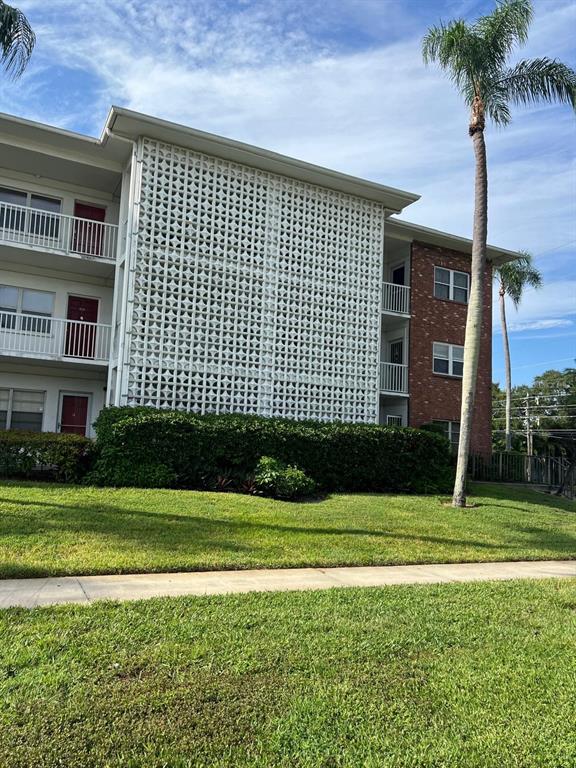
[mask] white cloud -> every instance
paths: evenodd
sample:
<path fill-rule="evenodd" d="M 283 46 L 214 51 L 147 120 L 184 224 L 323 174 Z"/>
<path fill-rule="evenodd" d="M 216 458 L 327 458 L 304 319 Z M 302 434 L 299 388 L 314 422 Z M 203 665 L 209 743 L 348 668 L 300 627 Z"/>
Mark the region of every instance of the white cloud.
<path fill-rule="evenodd" d="M 542 288 L 537 290 L 531 289 L 526 290 L 517 311 L 513 307 L 511 302 L 507 300 L 507 318 L 510 330 L 519 331 L 569 327 L 573 325 L 572 316 L 576 316 L 576 279 L 554 282 L 545 282 Z M 493 300 L 493 326 L 495 332 L 500 333 L 500 325 L 498 305 L 498 298 L 495 290 Z"/>
<path fill-rule="evenodd" d="M 402 2 L 392 2 L 384 14 L 379 0 L 328 2 L 289 0 L 231 5 L 215 0 L 167 0 L 162 6 L 127 0 L 53 0 L 48 11 L 43 0 L 22 0 L 32 18 L 38 13 L 38 57 L 25 86 L 38 89 L 55 64 L 89 73 L 95 80 L 92 129 L 97 135 L 109 104 L 115 103 L 283 152 L 309 161 L 421 193 L 423 198 L 405 213 L 410 220 L 470 236 L 472 220 L 472 150 L 467 135 L 467 113 L 449 80 L 422 65 L 419 37 L 426 25 Z M 570 167 L 573 118 L 568 109 L 539 107 L 522 113 L 508 130 L 487 132 L 490 177 L 490 242 L 539 252 L 574 239 L 574 169 Z M 539 2 L 528 54 L 570 55 L 576 12 L 574 3 Z M 358 52 L 343 49 L 334 36 L 339 24 L 354 24 L 355 31 L 391 42 L 361 46 Z M 54 100 L 43 108 L 52 110 L 52 121 L 72 127 L 86 111 L 85 105 Z M 444 16 L 478 11 L 465 2 L 446 5 Z M 0 98 L 12 105 L 15 93 L 9 89 Z"/>
<path fill-rule="evenodd" d="M 563 328 L 573 326 L 573 321 L 565 319 L 548 319 L 538 321 L 518 323 L 510 323 L 508 329 L 511 332 L 518 332 L 540 330 L 546 330 L 556 328 Z"/>
<path fill-rule="evenodd" d="M 479 11 L 473 0 L 446 0 L 443 13 L 433 12 L 408 0 L 390 0 L 384 9 L 381 0 L 278 0 L 230 4 L 220 0 L 167 0 L 163 4 L 118 0 L 21 0 L 21 5 L 35 23 L 39 44 L 30 73 L 16 86 L 9 85 L 0 92 L 0 103 L 6 111 L 22 112 L 22 92 L 27 93 L 27 116 L 73 128 L 86 125 L 97 135 L 110 103 L 116 103 L 422 194 L 422 200 L 407 209 L 406 219 L 470 237 L 473 199 L 473 160 L 465 109 L 447 78 L 422 65 L 419 37 L 430 22 Z M 551 279 L 543 291 L 524 297 L 517 323 L 533 323 L 566 317 L 574 312 L 575 282 L 560 280 L 561 274 L 575 274 L 569 251 L 554 250 L 576 240 L 576 174 L 574 166 L 573 116 L 568 108 L 539 106 L 516 114 L 513 124 L 505 131 L 487 131 L 490 188 L 489 241 L 508 248 L 550 253 L 537 262 Z M 539 0 L 528 46 L 521 55 L 574 56 L 573 30 L 576 25 L 576 4 L 568 1 Z M 57 65 L 80 77 L 91 78 L 88 108 L 83 84 L 66 100 L 50 80 Z M 363 39 L 357 46 L 342 43 L 351 30 Z"/>

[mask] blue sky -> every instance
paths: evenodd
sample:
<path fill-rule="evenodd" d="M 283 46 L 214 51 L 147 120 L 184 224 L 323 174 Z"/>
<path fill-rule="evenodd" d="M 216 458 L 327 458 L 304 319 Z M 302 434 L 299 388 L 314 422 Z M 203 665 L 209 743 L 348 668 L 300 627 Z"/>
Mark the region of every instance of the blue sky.
<path fill-rule="evenodd" d="M 422 199 L 405 212 L 406 219 L 466 236 L 471 236 L 473 159 L 465 109 L 449 82 L 435 70 L 423 67 L 418 46 L 428 25 L 457 17 L 472 19 L 491 10 L 494 3 L 475 0 L 175 0 L 143 3 L 130 0 L 23 0 L 17 4 L 27 13 L 39 38 L 33 61 L 24 77 L 17 83 L 1 83 L 0 110 L 98 136 L 110 104 L 121 105 L 282 152 L 309 161 L 422 194 Z M 539 106 L 514 112 L 514 121 L 505 131 L 489 127 L 487 134 L 490 187 L 489 242 L 534 253 L 546 287 L 526 294 L 519 312 L 509 308 L 515 384 L 527 382 L 544 370 L 572 365 L 576 356 L 576 122 L 568 107 Z M 535 17 L 529 42 L 518 57 L 549 55 L 576 66 L 576 3 L 572 0 L 535 0 Z M 503 381 L 501 338 L 495 322 L 493 379 Z"/>

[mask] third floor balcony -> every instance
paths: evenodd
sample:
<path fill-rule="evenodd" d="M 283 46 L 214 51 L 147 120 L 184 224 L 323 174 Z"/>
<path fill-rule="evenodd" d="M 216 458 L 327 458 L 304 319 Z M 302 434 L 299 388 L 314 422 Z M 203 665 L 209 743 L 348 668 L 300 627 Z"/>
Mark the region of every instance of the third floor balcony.
<path fill-rule="evenodd" d="M 0 243 L 26 247 L 30 249 L 62 254 L 104 259 L 113 262 L 116 256 L 118 225 L 37 208 L 0 201 Z"/>
<path fill-rule="evenodd" d="M 408 317 L 410 313 L 410 286 L 386 282 L 382 283 L 382 312 L 388 314 L 399 315 Z"/>

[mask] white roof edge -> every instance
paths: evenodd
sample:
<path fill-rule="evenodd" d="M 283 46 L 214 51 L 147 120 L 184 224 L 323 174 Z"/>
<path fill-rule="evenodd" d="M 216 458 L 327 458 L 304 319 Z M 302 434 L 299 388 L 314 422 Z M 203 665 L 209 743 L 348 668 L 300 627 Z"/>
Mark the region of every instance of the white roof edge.
<path fill-rule="evenodd" d="M 137 112 L 120 107 L 113 106 L 109 113 L 101 140 L 105 140 L 106 132 L 126 138 L 136 139 L 140 136 L 163 139 L 202 152 L 237 161 L 248 165 L 295 178 L 315 184 L 380 202 L 391 211 L 400 212 L 407 206 L 420 199 L 420 195 L 380 184 L 312 164 L 268 150 Z M 120 126 L 121 120 L 125 125 Z"/>
<path fill-rule="evenodd" d="M 48 124 L 13 115 L 8 113 L 0 112 L 0 121 L 4 120 L 18 125 L 36 130 L 40 130 L 55 134 L 73 140 L 78 140 L 86 142 L 92 145 L 99 145 L 102 143 L 100 139 L 73 131 Z"/>
<path fill-rule="evenodd" d="M 392 217 L 386 221 L 386 232 L 392 234 L 396 233 L 401 236 L 408 236 L 412 239 L 420 240 L 427 243 L 459 251 L 471 255 L 472 243 L 471 239 L 452 234 Z M 495 246 L 487 245 L 487 258 L 496 265 L 517 259 L 521 254 L 517 252 Z"/>

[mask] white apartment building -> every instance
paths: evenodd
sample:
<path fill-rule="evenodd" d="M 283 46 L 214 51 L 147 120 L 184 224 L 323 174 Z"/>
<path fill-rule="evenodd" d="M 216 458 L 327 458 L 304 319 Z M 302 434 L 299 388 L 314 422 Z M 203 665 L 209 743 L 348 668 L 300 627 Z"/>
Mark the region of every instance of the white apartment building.
<path fill-rule="evenodd" d="M 416 239 L 469 253 L 468 241 L 389 218 L 417 200 L 417 195 L 341 174 L 247 145 L 114 107 L 98 140 L 10 116 L 0 116 L 0 428 L 93 433 L 92 423 L 104 404 L 146 405 L 203 412 L 243 412 L 274 416 L 358 422 L 409 422 L 410 277 L 412 242 Z M 511 258 L 511 253 L 492 248 L 493 259 Z"/>

